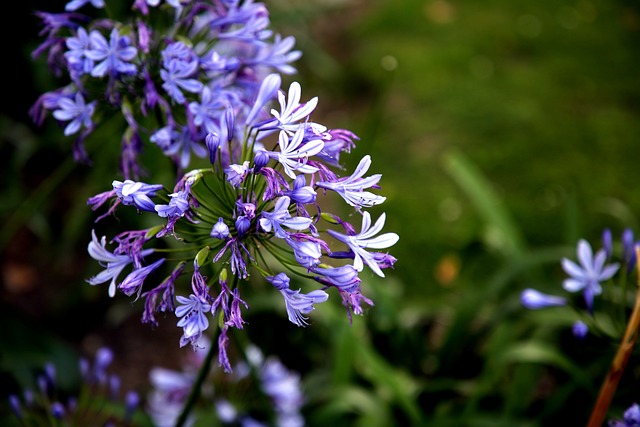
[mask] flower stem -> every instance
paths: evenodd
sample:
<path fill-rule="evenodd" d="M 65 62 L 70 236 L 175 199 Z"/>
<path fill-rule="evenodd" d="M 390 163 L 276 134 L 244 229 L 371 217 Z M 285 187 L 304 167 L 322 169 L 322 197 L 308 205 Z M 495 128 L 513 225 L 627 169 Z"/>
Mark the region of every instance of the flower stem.
<path fill-rule="evenodd" d="M 640 326 L 640 289 L 636 290 L 636 298 L 633 310 L 628 322 L 624 335 L 617 352 L 613 360 L 608 373 L 602 385 L 595 405 L 588 423 L 586 427 L 601 427 L 605 420 L 610 405 L 619 382 L 636 343 Z M 638 262 L 638 271 L 640 272 L 640 246 L 636 246 L 635 249 Z M 640 274 L 638 276 L 638 285 L 640 288 Z"/>
<path fill-rule="evenodd" d="M 175 427 L 182 427 L 185 423 L 189 415 L 200 395 L 203 383 L 210 371 L 212 362 L 217 350 L 217 345 L 215 345 L 215 340 L 212 340 L 209 350 L 202 364 L 195 382 L 194 382 L 187 401 L 180 414 L 176 422 Z"/>

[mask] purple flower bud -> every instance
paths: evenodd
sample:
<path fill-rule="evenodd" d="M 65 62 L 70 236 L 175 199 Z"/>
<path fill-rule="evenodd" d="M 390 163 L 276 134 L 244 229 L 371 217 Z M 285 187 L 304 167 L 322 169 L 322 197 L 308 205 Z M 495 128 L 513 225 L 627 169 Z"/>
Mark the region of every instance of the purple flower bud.
<path fill-rule="evenodd" d="M 106 380 L 106 370 L 111 363 L 113 359 L 113 354 L 112 350 L 106 347 L 101 347 L 103 348 L 98 349 L 95 356 L 94 365 L 94 370 L 93 375 L 95 380 L 96 380 L 100 383 L 104 383 Z"/>
<path fill-rule="evenodd" d="M 53 402 L 51 406 L 51 410 L 52 414 L 55 418 L 59 420 L 63 418 L 65 414 L 65 409 L 63 405 L 59 402 Z"/>
<path fill-rule="evenodd" d="M 293 190 L 288 191 L 284 191 L 283 194 L 289 196 L 292 201 L 296 203 L 305 204 L 314 203 L 316 200 L 317 193 L 312 187 L 306 185 L 306 180 L 305 176 L 301 174 L 297 176 L 293 183 Z"/>
<path fill-rule="evenodd" d="M 545 294 L 534 289 L 525 289 L 521 295 L 521 302 L 524 307 L 528 309 L 538 309 L 550 307 L 555 306 L 564 306 L 567 302 L 565 298 Z"/>
<path fill-rule="evenodd" d="M 125 398 L 125 413 L 124 420 L 129 422 L 132 418 L 134 413 L 138 407 L 140 402 L 140 397 L 137 392 L 131 391 L 127 391 Z"/>
<path fill-rule="evenodd" d="M 573 324 L 572 329 L 573 335 L 577 338 L 581 339 L 585 338 L 588 332 L 588 327 L 584 322 L 580 321 L 577 321 Z"/>
<path fill-rule="evenodd" d="M 250 220 L 245 216 L 240 216 L 236 219 L 235 226 L 239 235 L 237 236 L 241 237 L 245 235 L 249 229 L 250 225 Z"/>
<path fill-rule="evenodd" d="M 112 400 L 116 400 L 119 394 L 120 390 L 121 382 L 120 378 L 116 375 L 111 375 L 109 378 L 109 389 Z"/>
<path fill-rule="evenodd" d="M 602 235 L 602 239 L 603 247 L 608 258 L 612 257 L 612 234 L 610 229 L 607 228 L 603 230 Z"/>
<path fill-rule="evenodd" d="M 633 231 L 629 227 L 623 231 L 622 237 L 623 251 L 623 257 L 627 270 L 628 275 L 635 268 L 636 264 L 636 257 L 634 235 Z"/>
<path fill-rule="evenodd" d="M 225 111 L 224 120 L 225 118 L 224 122 L 226 126 L 227 140 L 230 143 L 233 138 L 234 134 L 235 118 L 235 114 L 232 108 L 231 107 L 227 107 Z"/>
<path fill-rule="evenodd" d="M 14 414 L 18 419 L 22 420 L 23 416 L 20 402 L 19 397 L 13 394 L 8 397 L 10 407 Z"/>
<path fill-rule="evenodd" d="M 210 231 L 210 236 L 218 239 L 223 240 L 229 237 L 230 233 L 229 228 L 224 222 L 223 218 L 221 216 L 218 221 L 213 227 L 211 233 Z"/>
<path fill-rule="evenodd" d="M 270 158 L 266 150 L 261 149 L 256 152 L 254 159 L 254 172 L 257 173 L 270 162 Z"/>
<path fill-rule="evenodd" d="M 284 273 L 282 272 L 274 276 L 269 276 L 265 277 L 266 280 L 272 284 L 275 288 L 279 290 L 288 289 L 289 287 L 290 280 L 288 276 Z"/>
<path fill-rule="evenodd" d="M 208 133 L 205 138 L 205 144 L 209 153 L 209 158 L 211 165 L 215 164 L 215 163 L 220 145 L 220 140 L 218 134 L 214 133 Z"/>

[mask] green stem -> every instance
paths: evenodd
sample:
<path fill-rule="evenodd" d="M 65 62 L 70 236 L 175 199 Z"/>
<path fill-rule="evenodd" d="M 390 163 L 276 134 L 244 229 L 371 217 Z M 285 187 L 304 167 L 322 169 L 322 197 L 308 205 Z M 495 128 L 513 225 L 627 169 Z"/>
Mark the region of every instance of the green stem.
<path fill-rule="evenodd" d="M 198 399 L 202 390 L 202 386 L 210 371 L 212 362 L 217 350 L 217 345 L 213 339 L 210 348 L 204 360 L 186 403 L 176 422 L 175 427 L 183 427 L 190 413 Z"/>

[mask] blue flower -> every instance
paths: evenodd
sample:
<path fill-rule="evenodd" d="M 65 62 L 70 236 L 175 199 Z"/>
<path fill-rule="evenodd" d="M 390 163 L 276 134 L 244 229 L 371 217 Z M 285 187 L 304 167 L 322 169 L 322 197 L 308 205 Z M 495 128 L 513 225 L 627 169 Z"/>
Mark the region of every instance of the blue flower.
<path fill-rule="evenodd" d="M 220 217 L 217 222 L 213 225 L 212 230 L 210 233 L 210 236 L 221 240 L 225 240 L 230 234 L 229 227 L 225 223 L 222 217 Z"/>
<path fill-rule="evenodd" d="M 154 212 L 155 210 L 155 203 L 149 198 L 155 196 L 155 192 L 163 188 L 161 184 L 148 184 L 141 182 L 135 182 L 131 180 L 126 180 L 123 182 L 115 180 L 112 183 L 113 188 L 119 199 L 126 205 L 134 205 L 138 210 Z"/>
<path fill-rule="evenodd" d="M 578 320 L 573 324 L 572 328 L 572 332 L 575 337 L 579 339 L 583 339 L 585 338 L 587 334 L 589 329 L 587 325 L 582 321 Z"/>
<path fill-rule="evenodd" d="M 91 49 L 90 39 L 88 34 L 83 27 L 78 28 L 76 37 L 69 37 L 66 41 L 66 45 L 69 49 L 64 55 L 68 62 L 71 70 L 79 75 L 90 73 L 94 66 L 93 60 L 86 56 L 86 52 Z"/>
<path fill-rule="evenodd" d="M 309 157 L 316 155 L 322 150 L 324 143 L 322 140 L 318 139 L 304 142 L 303 138 L 305 133 L 304 125 L 300 125 L 293 137 L 289 137 L 289 134 L 285 131 L 281 131 L 279 135 L 279 152 L 270 152 L 269 156 L 277 160 L 283 167 L 286 174 L 292 179 L 296 179 L 295 171 L 306 174 L 316 173 L 319 169 L 311 165 L 307 164 Z"/>
<path fill-rule="evenodd" d="M 189 193 L 186 191 L 177 191 L 179 192 L 168 194 L 171 198 L 168 205 L 164 204 L 159 204 L 155 205 L 155 210 L 160 217 L 166 217 L 171 218 L 182 217 L 189 208 Z"/>
<path fill-rule="evenodd" d="M 139 296 L 144 280 L 166 260 L 162 258 L 147 266 L 135 269 L 122 281 L 118 287 L 125 295 L 130 296 L 137 292 Z"/>
<path fill-rule="evenodd" d="M 353 174 L 351 176 L 337 180 L 333 182 L 317 182 L 318 187 L 332 190 L 339 194 L 348 204 L 357 208 L 364 207 L 369 207 L 383 203 L 387 198 L 377 195 L 367 191 L 362 191 L 366 188 L 376 187 L 381 178 L 381 174 L 376 174 L 364 179 L 363 176 L 368 170 L 371 164 L 371 159 L 369 155 L 365 155 L 361 160 Z"/>
<path fill-rule="evenodd" d="M 91 3 L 93 7 L 98 8 L 104 8 L 105 4 L 104 0 L 72 0 L 65 5 L 65 10 L 69 12 L 74 11 L 80 8 L 86 4 Z"/>
<path fill-rule="evenodd" d="M 64 130 L 64 135 L 67 136 L 77 133 L 83 125 L 87 129 L 92 129 L 92 116 L 95 110 L 96 101 L 94 101 L 88 104 L 85 102 L 84 98 L 80 92 L 78 92 L 73 99 L 66 97 L 59 97 L 57 107 L 60 109 L 53 111 L 53 115 L 56 119 L 69 122 Z"/>
<path fill-rule="evenodd" d="M 285 305 L 289 320 L 296 325 L 303 327 L 308 325 L 307 318 L 303 315 L 310 313 L 314 308 L 313 304 L 321 303 L 328 299 L 328 294 L 321 290 L 315 290 L 305 294 L 300 293 L 300 290 L 295 291 L 289 288 L 290 278 L 284 273 L 279 273 L 274 276 L 268 276 L 264 278 L 275 286 L 285 298 Z"/>
<path fill-rule="evenodd" d="M 377 262 L 374 255 L 365 250 L 369 248 L 378 249 L 387 248 L 394 245 L 399 239 L 398 235 L 394 233 L 386 233 L 376 237 L 373 237 L 382 230 L 386 219 L 385 213 L 383 212 L 372 228 L 370 214 L 364 211 L 362 219 L 362 224 L 360 233 L 356 235 L 345 235 L 332 230 L 327 230 L 330 235 L 347 245 L 353 253 L 354 261 L 353 265 L 357 271 L 362 271 L 365 263 L 380 277 L 385 277 Z"/>
<path fill-rule="evenodd" d="M 175 309 L 175 315 L 181 318 L 176 325 L 183 328 L 183 335 L 180 340 L 180 346 L 183 347 L 188 343 L 192 344 L 194 348 L 198 348 L 198 342 L 202 336 L 202 332 L 208 328 L 209 322 L 205 314 L 211 310 L 211 305 L 192 294 L 188 298 L 181 296 L 176 296 L 177 301 L 180 305 Z"/>
<path fill-rule="evenodd" d="M 592 311 L 594 296 L 600 295 L 602 292 L 601 282 L 609 279 L 619 270 L 619 263 L 605 265 L 606 257 L 606 252 L 602 249 L 597 252 L 594 259 L 592 248 L 586 240 L 582 239 L 578 242 L 577 251 L 577 255 L 580 265 L 566 258 L 562 259 L 562 266 L 565 272 L 571 277 L 563 281 L 563 288 L 569 292 L 576 292 L 583 291 L 586 304 L 589 311 Z"/>
<path fill-rule="evenodd" d="M 111 33 L 109 42 L 107 42 L 104 36 L 99 32 L 94 30 L 89 34 L 92 48 L 85 53 L 87 57 L 95 61 L 100 61 L 91 72 L 92 77 L 103 77 L 109 73 L 134 74 L 137 69 L 136 65 L 129 63 L 137 56 L 137 49 L 130 45 L 130 39 L 126 36 L 120 36 L 117 29 L 114 28 Z"/>
<path fill-rule="evenodd" d="M 525 289 L 521 295 L 521 302 L 524 307 L 528 309 L 538 309 L 556 306 L 564 306 L 567 304 L 567 300 L 562 297 L 545 294 L 534 289 Z"/>
<path fill-rule="evenodd" d="M 133 257 L 129 254 L 116 254 L 109 252 L 106 248 L 106 238 L 104 235 L 99 242 L 94 230 L 92 230 L 92 240 L 88 245 L 88 251 L 91 257 L 99 262 L 106 269 L 86 281 L 90 284 L 95 285 L 100 284 L 111 280 L 110 286 L 108 292 L 110 297 L 115 296 L 117 278 L 124 268 L 133 262 Z M 152 253 L 152 248 L 141 252 L 142 256 Z"/>
<path fill-rule="evenodd" d="M 272 108 L 271 113 L 276 119 L 279 124 L 279 128 L 288 131 L 295 131 L 298 127 L 297 123 L 303 119 L 307 118 L 316 107 L 319 99 L 316 96 L 305 103 L 300 104 L 301 92 L 301 88 L 299 83 L 294 81 L 290 85 L 287 98 L 282 90 L 278 92 L 278 99 L 280 106 L 280 112 Z"/>
<path fill-rule="evenodd" d="M 273 212 L 263 212 L 262 217 L 259 221 L 260 226 L 267 232 L 269 232 L 273 229 L 275 236 L 279 238 L 285 238 L 289 235 L 282 227 L 284 226 L 299 231 L 307 229 L 312 221 L 310 218 L 300 217 L 292 217 L 289 212 L 290 198 L 286 196 L 283 196 L 276 201 Z"/>

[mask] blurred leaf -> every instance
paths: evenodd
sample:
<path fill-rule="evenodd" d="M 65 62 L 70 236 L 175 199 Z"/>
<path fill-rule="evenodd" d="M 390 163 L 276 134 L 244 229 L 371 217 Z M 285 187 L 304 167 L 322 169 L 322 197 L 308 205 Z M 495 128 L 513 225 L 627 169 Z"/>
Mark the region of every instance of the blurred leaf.
<path fill-rule="evenodd" d="M 443 157 L 443 166 L 471 200 L 488 226 L 488 232 L 487 243 L 508 257 L 522 258 L 525 247 L 523 238 L 518 228 L 513 221 L 505 205 L 496 193 L 490 184 L 475 165 L 460 152 L 450 150 Z"/>
<path fill-rule="evenodd" d="M 546 365 L 556 367 L 567 372 L 573 379 L 576 383 L 589 390 L 593 390 L 594 386 L 591 379 L 587 376 L 582 367 L 577 365 L 563 354 L 561 350 L 552 346 L 545 342 L 533 341 L 514 343 L 511 347 L 506 350 L 502 356 L 503 363 L 533 363 Z"/>

